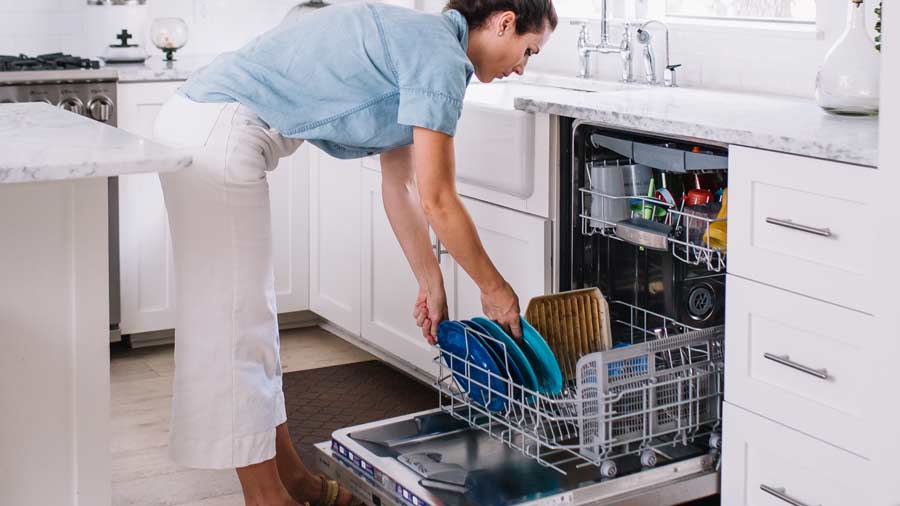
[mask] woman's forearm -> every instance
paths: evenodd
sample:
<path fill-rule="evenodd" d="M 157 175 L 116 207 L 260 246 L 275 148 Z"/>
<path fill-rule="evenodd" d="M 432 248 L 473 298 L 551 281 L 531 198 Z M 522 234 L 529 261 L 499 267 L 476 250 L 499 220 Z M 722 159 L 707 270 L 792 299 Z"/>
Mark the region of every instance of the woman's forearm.
<path fill-rule="evenodd" d="M 420 204 L 414 184 L 411 153 L 401 150 L 399 152 L 382 155 L 382 196 L 385 210 L 392 228 L 418 282 L 420 287 L 443 286 L 442 275 L 433 251 L 428 229 L 428 224 Z"/>
<path fill-rule="evenodd" d="M 425 213 L 429 222 L 446 248 L 457 262 L 473 280 L 482 292 L 490 292 L 501 288 L 505 282 L 486 252 L 480 239 L 473 221 L 458 195 L 452 190 L 442 191 L 438 198 L 432 200 L 425 205 Z"/>
<path fill-rule="evenodd" d="M 433 227 L 442 243 L 461 267 L 466 271 L 484 294 L 503 288 L 506 283 L 485 251 L 473 222 L 456 191 L 455 181 L 454 150 L 452 138 L 438 132 L 417 128 L 414 132 L 414 152 L 416 173 L 419 180 L 418 188 L 422 205 L 429 224 Z"/>

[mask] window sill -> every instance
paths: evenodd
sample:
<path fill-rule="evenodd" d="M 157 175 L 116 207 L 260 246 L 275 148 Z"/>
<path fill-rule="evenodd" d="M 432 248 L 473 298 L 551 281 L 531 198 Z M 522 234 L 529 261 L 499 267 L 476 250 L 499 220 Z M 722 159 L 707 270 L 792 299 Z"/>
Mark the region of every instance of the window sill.
<path fill-rule="evenodd" d="M 664 17 L 659 19 L 675 31 L 688 32 L 728 33 L 744 35 L 749 34 L 761 34 L 769 38 L 778 38 L 798 40 L 823 40 L 825 36 L 824 31 L 820 29 L 813 23 L 800 23 L 744 20 L 695 18 L 683 17 Z M 578 17 L 566 16 L 561 18 L 561 23 L 568 23 L 568 20 L 585 20 L 599 24 L 600 16 L 595 14 Z M 613 27 L 620 27 L 627 21 L 641 21 L 639 20 L 628 20 L 620 18 L 609 18 L 609 24 Z"/>
<path fill-rule="evenodd" d="M 719 32 L 723 31 L 745 33 L 763 33 L 767 36 L 792 39 L 815 40 L 820 40 L 824 38 L 824 32 L 813 23 L 803 23 L 768 21 L 694 18 L 684 17 L 667 17 L 662 19 L 669 27 L 687 31 L 705 32 Z"/>

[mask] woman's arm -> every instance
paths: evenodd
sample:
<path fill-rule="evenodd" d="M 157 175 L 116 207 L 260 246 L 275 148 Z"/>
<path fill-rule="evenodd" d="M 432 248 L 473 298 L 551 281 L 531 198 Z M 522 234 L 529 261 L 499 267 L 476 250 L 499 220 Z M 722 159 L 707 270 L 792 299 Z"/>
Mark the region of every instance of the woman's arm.
<path fill-rule="evenodd" d="M 519 319 L 520 311 L 518 299 L 511 287 L 500 274 L 488 256 L 477 233 L 475 226 L 457 193 L 455 185 L 455 167 L 453 138 L 443 133 L 415 126 L 413 147 L 415 171 L 421 204 L 428 221 L 457 263 L 468 273 L 482 292 L 482 303 L 485 315 L 496 321 L 516 337 L 522 337 Z"/>
<path fill-rule="evenodd" d="M 435 343 L 438 323 L 447 317 L 446 297 L 441 270 L 432 249 L 427 222 L 415 190 L 415 179 L 412 148 L 408 146 L 383 153 L 380 158 L 382 171 L 382 193 L 385 210 L 394 232 L 421 288 L 414 307 L 414 316 L 425 337 L 433 344 Z"/>

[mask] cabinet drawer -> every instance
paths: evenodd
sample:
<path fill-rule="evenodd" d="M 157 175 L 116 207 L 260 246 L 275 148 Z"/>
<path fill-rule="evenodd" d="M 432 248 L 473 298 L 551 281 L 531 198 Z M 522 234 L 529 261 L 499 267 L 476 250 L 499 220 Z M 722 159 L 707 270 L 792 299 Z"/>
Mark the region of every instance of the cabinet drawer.
<path fill-rule="evenodd" d="M 870 474 L 868 461 L 807 436 L 730 404 L 724 406 L 723 437 L 722 504 L 730 506 L 788 506 L 793 505 L 826 506 L 873 505 L 872 491 L 867 481 Z"/>
<path fill-rule="evenodd" d="M 872 169 L 808 158 L 738 147 L 730 150 L 729 197 L 729 272 L 862 311 L 870 310 L 868 282 L 871 274 L 873 241 L 871 193 L 876 174 Z"/>
<path fill-rule="evenodd" d="M 874 317 L 736 277 L 730 276 L 727 283 L 728 299 L 726 306 L 726 399 L 730 402 L 858 454 L 868 456 L 875 438 L 867 433 L 865 414 L 870 414 L 874 384 L 870 357 L 878 353 L 880 338 L 875 332 Z"/>

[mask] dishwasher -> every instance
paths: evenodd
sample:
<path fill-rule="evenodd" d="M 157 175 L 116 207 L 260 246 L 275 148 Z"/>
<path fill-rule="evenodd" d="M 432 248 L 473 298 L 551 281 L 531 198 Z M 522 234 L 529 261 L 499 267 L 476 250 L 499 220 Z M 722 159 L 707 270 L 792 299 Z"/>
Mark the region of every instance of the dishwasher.
<path fill-rule="evenodd" d="M 607 301 L 612 348 L 583 354 L 575 363 L 559 360 L 565 381 L 561 391 L 551 394 L 517 385 L 509 378 L 499 378 L 462 355 L 437 350 L 436 409 L 337 430 L 329 441 L 316 444 L 319 469 L 370 505 L 412 506 L 591 505 L 674 505 L 716 494 L 719 489 L 726 257 L 727 147 L 683 138 L 663 138 L 615 129 L 585 121 L 559 118 L 558 217 L 555 224 L 555 284 L 560 292 L 597 287 Z M 475 399 L 474 384 L 480 385 L 481 399 Z"/>

